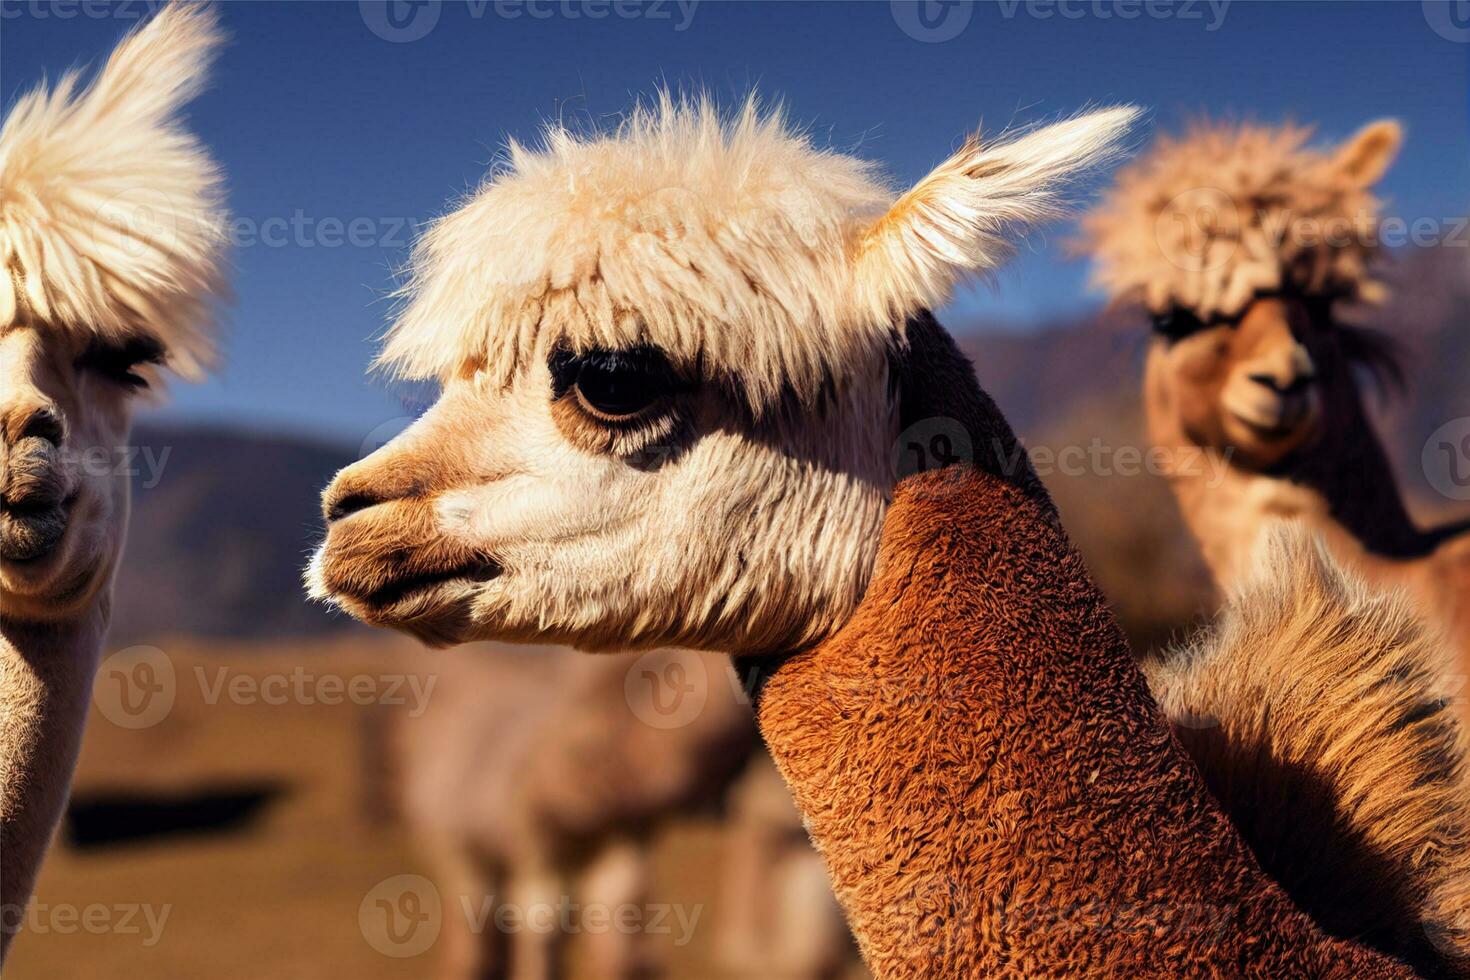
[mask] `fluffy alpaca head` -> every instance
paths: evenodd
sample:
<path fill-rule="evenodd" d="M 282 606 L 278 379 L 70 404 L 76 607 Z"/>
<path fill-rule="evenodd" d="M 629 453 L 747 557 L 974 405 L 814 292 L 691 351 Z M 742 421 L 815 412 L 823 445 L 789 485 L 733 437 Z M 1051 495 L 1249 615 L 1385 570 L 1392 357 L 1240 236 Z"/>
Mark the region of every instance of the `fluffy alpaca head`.
<path fill-rule="evenodd" d="M 219 38 L 214 13 L 207 8 L 175 3 L 123 40 L 90 85 L 82 89 L 75 73 L 19 98 L 0 130 L 0 422 L 0 489 L 5 507 L 0 512 L 0 595 L 7 618 L 49 619 L 68 615 L 99 593 L 120 545 L 126 520 L 128 482 L 118 454 L 127 437 L 133 395 L 167 366 L 186 376 L 198 375 L 209 354 L 209 311 L 219 288 L 224 226 L 216 167 L 178 120 L 180 107 L 200 88 Z"/>
<path fill-rule="evenodd" d="M 1062 177 L 1109 155 L 1134 113 L 1126 108 L 1100 112 L 996 144 L 974 141 L 896 201 L 868 163 L 823 150 L 752 104 L 724 119 L 708 103 L 665 99 L 609 132 L 582 137 L 554 128 L 539 152 L 512 146 L 507 165 L 464 205 L 429 231 L 415 256 L 408 306 L 388 336 L 383 362 L 405 375 L 438 379 L 444 394 L 432 410 L 398 439 L 340 475 L 325 495 L 329 534 L 308 575 L 313 592 L 372 622 L 408 628 L 440 642 L 482 637 L 558 640 L 590 648 L 674 644 L 740 651 L 780 649 L 819 636 L 844 619 L 864 589 L 892 476 L 890 454 L 897 421 L 890 372 L 908 317 L 940 301 L 958 279 L 999 262 L 1001 233 L 1049 214 Z"/>
<path fill-rule="evenodd" d="M 1459 693 L 1448 645 L 1420 622 L 1404 597 L 1372 590 L 1341 567 L 1319 540 L 1301 524 L 1283 522 L 1269 528 L 1258 546 L 1253 571 L 1233 592 L 1218 623 L 1188 646 L 1144 665 L 1153 691 L 1214 792 L 1227 808 L 1265 868 L 1321 924 L 1336 935 L 1363 939 L 1409 961 L 1427 975 L 1470 976 L 1470 745 L 1449 700 Z"/>
<path fill-rule="evenodd" d="M 1371 334 L 1335 321 L 1332 307 L 1339 301 L 1376 301 L 1384 291 L 1372 272 L 1378 249 L 1378 202 L 1370 190 L 1395 157 L 1402 138 L 1398 124 L 1383 120 L 1366 127 L 1341 147 L 1323 151 L 1307 147 L 1310 131 L 1300 128 L 1201 124 L 1180 139 L 1164 138 L 1151 153 L 1122 172 L 1109 198 L 1084 221 L 1085 241 L 1096 262 L 1095 281 L 1117 301 L 1141 304 L 1149 313 L 1157 339 L 1148 369 L 1151 408 L 1170 417 L 1195 443 L 1234 454 L 1236 463 L 1264 470 L 1313 440 L 1325 420 L 1326 387 L 1351 383 L 1355 366 L 1393 370 L 1387 345 Z"/>
<path fill-rule="evenodd" d="M 1312 130 L 1290 125 L 1274 128 L 1248 124 L 1198 124 L 1180 138 L 1163 137 L 1152 151 L 1119 172 L 1114 190 L 1084 221 L 1085 239 L 1096 260 L 1095 281 L 1115 298 L 1140 303 L 1156 314 L 1180 307 L 1203 320 L 1238 316 L 1259 292 L 1289 292 L 1372 301 L 1381 297 L 1383 287 L 1372 276 L 1371 265 L 1378 252 L 1379 203 L 1371 190 L 1395 158 L 1403 136 L 1397 123 L 1385 120 L 1370 124 L 1340 147 L 1324 151 L 1307 146 Z"/>

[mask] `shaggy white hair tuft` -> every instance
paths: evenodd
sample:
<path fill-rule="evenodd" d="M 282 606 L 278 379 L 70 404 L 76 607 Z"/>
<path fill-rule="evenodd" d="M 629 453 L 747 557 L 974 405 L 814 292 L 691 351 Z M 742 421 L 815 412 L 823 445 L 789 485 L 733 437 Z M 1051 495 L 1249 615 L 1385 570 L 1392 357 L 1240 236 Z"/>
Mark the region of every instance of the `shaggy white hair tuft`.
<path fill-rule="evenodd" d="M 537 150 L 511 143 L 504 163 L 461 208 L 433 224 L 415 250 L 404 295 L 409 300 L 389 333 L 379 363 L 406 377 L 446 379 L 481 370 L 503 384 L 529 359 L 560 343 L 575 349 L 656 345 L 679 367 L 733 383 L 757 413 L 788 392 L 808 401 L 827 385 L 900 343 L 908 316 L 943 302 L 959 278 L 992 269 L 1007 254 L 1000 231 L 1053 216 L 1060 180 L 1109 156 L 1137 110 L 1121 108 L 1086 115 L 992 146 L 976 139 L 898 201 L 873 163 L 816 147 L 777 110 L 763 112 L 753 97 L 733 114 L 722 114 L 708 98 L 677 99 L 665 91 L 653 105 L 636 107 L 613 131 L 581 135 L 553 125 Z"/>
<path fill-rule="evenodd" d="M 169 366 L 185 377 L 198 377 L 211 358 L 211 302 L 224 291 L 221 268 L 226 235 L 220 173 L 198 140 L 181 127 L 178 110 L 201 89 L 220 38 L 215 11 L 206 6 L 175 1 L 121 42 L 89 87 L 81 88 L 77 72 L 67 73 L 51 91 L 41 87 L 19 98 L 0 131 L 0 266 L 0 326 L 26 321 L 58 330 L 119 340 L 142 334 L 164 345 Z"/>

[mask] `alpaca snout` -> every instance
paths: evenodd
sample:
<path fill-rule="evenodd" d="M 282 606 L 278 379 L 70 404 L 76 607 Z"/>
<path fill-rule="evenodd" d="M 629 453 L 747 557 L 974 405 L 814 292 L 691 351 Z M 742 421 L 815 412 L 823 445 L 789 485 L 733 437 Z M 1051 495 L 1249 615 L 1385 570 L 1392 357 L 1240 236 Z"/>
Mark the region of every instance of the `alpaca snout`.
<path fill-rule="evenodd" d="M 29 561 L 42 557 L 52 551 L 65 534 L 68 522 L 68 510 L 63 504 L 32 510 L 20 510 L 8 507 L 0 509 L 0 557 L 7 561 Z"/>
<path fill-rule="evenodd" d="M 69 511 L 67 497 L 69 481 L 61 449 L 62 429 L 51 413 L 34 414 L 30 423 L 20 427 L 6 441 L 0 459 L 0 556 L 9 561 L 25 561 L 39 558 L 53 549 L 65 533 Z"/>

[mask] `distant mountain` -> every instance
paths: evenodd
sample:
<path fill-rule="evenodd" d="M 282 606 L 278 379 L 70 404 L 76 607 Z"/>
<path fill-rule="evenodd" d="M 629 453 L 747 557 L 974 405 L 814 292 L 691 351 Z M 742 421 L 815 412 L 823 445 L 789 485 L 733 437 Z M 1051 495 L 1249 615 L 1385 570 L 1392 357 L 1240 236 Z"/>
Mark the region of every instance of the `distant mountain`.
<path fill-rule="evenodd" d="M 119 646 L 171 633 L 254 638 L 321 633 L 346 627 L 349 621 L 305 600 L 300 575 L 320 528 L 319 493 L 334 473 L 355 458 L 348 449 L 307 440 L 221 428 L 139 425 L 131 442 L 137 448 L 133 493 L 133 517 L 115 592 L 111 645 Z"/>

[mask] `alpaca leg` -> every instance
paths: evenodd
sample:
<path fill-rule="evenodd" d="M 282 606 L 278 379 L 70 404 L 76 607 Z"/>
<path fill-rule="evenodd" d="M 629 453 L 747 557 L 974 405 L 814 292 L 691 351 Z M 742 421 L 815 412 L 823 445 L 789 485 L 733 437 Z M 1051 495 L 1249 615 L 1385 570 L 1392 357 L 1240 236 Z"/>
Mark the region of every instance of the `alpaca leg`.
<path fill-rule="evenodd" d="M 834 980 L 842 974 L 851 957 L 851 940 L 846 921 L 832 891 L 825 864 L 821 856 L 804 840 L 788 841 L 785 855 L 773 877 L 774 894 L 768 897 L 776 912 L 776 934 L 770 941 L 777 951 L 778 967 L 774 974 L 798 980 Z"/>
<path fill-rule="evenodd" d="M 443 912 L 443 924 L 439 944 L 442 950 L 442 976 L 447 980 L 508 980 L 508 939 L 497 927 L 496 910 L 504 900 L 504 872 L 498 862 L 484 860 L 467 848 L 440 848 L 437 880 Z"/>
<path fill-rule="evenodd" d="M 502 926 L 510 932 L 510 980 L 561 980 L 564 974 L 564 957 L 566 932 L 562 919 L 562 911 L 566 897 L 563 876 L 557 869 L 542 865 L 516 870 L 512 873 L 508 896 L 509 906 Z"/>
<path fill-rule="evenodd" d="M 758 815 L 737 808 L 726 830 L 720 890 L 721 906 L 718 942 L 718 957 L 722 969 L 732 976 L 755 978 L 769 974 L 772 880 L 782 849 L 782 833 Z"/>
<path fill-rule="evenodd" d="M 581 882 L 582 913 L 580 930 L 583 935 L 588 965 L 587 975 L 598 980 L 634 980 L 654 974 L 646 946 L 646 899 L 649 882 L 648 854 L 645 843 L 634 840 L 618 840 L 602 848 L 589 865 Z M 677 928 L 678 917 L 670 915 L 663 919 L 670 928 Z"/>

